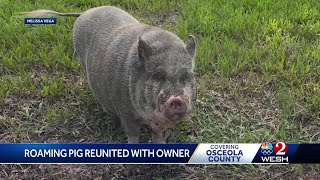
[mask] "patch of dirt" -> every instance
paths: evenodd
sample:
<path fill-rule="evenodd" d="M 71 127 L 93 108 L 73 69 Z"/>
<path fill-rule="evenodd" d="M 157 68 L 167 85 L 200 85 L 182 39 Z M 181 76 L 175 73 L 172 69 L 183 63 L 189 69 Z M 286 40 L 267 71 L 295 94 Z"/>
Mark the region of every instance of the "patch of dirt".
<path fill-rule="evenodd" d="M 256 122 L 258 126 L 266 126 L 276 130 L 281 123 L 279 122 L 280 118 L 279 115 L 281 112 L 277 101 L 276 92 L 271 85 L 265 85 L 258 79 L 257 75 L 253 73 L 250 74 L 245 73 L 238 75 L 231 80 L 232 85 L 239 88 L 238 97 L 238 103 L 241 107 L 240 112 L 246 115 L 250 121 Z"/>
<path fill-rule="evenodd" d="M 156 26 L 160 28 L 167 29 L 168 26 L 172 28 L 171 30 L 174 32 L 175 32 L 178 20 L 179 20 L 179 14 L 178 10 L 176 10 L 168 13 L 150 14 L 145 14 L 140 17 L 143 19 L 151 19 L 153 20 L 149 23 L 147 24 L 151 25 Z"/>

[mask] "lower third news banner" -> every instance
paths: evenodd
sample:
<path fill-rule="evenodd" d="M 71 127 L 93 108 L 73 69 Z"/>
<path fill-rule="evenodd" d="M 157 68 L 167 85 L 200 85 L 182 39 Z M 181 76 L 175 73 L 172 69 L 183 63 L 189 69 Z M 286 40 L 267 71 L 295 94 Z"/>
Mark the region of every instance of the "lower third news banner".
<path fill-rule="evenodd" d="M 261 144 L 211 144 L 207 143 L 195 144 L 56 144 L 51 144 L 47 143 L 41 144 L 0 144 L 0 163 L 3 164 L 66 164 L 70 163 L 77 164 L 168 164 L 278 164 L 301 163 L 320 163 L 320 144 L 289 144 L 282 142 L 273 143 L 269 142 L 265 142 Z"/>

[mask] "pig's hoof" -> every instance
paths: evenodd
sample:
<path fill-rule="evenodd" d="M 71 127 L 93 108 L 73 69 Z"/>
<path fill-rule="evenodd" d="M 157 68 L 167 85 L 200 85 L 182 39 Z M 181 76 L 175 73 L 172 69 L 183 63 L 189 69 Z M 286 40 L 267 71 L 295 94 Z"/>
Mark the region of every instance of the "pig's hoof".
<path fill-rule="evenodd" d="M 165 140 L 161 139 L 154 139 L 153 138 L 152 143 L 162 144 L 166 144 Z"/>
<path fill-rule="evenodd" d="M 128 144 L 139 143 L 139 136 L 128 136 Z"/>

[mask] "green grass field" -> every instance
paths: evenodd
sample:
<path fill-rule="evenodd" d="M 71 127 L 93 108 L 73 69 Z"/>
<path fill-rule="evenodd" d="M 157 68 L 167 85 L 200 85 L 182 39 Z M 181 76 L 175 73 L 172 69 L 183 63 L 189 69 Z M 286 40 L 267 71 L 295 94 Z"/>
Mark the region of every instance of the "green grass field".
<path fill-rule="evenodd" d="M 127 11 L 142 22 L 160 27 L 174 32 L 184 40 L 189 33 L 195 35 L 197 39 L 196 73 L 198 84 L 198 93 L 197 108 L 191 117 L 182 123 L 170 136 L 169 142 L 218 143 L 260 143 L 264 141 L 284 141 L 294 143 L 320 143 L 320 2 L 315 0 L 282 0 L 246 0 L 214 1 L 180 0 L 172 2 L 168 0 L 157 1 L 139 0 L 111 0 L 107 1 L 97 0 L 48 0 L 44 1 L 0 0 L 0 142 L 126 142 L 126 137 L 119 123 L 104 113 L 93 97 L 82 68 L 73 49 L 72 30 L 75 19 L 58 17 L 57 25 L 25 25 L 22 18 L 13 17 L 16 12 L 47 9 L 63 12 L 82 12 L 92 7 L 107 5 L 117 6 Z M 0 178 L 45 178 L 85 178 L 106 179 L 110 178 L 155 179 L 209 178 L 256 179 L 319 179 L 320 165 L 314 165 L 195 165 L 189 166 L 171 165 L 0 165 Z M 144 129 L 142 139 L 147 143 L 149 130 Z"/>

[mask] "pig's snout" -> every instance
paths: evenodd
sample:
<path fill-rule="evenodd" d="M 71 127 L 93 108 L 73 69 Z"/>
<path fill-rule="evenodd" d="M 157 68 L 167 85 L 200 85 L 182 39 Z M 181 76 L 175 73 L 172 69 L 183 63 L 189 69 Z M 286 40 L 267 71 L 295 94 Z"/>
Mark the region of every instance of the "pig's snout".
<path fill-rule="evenodd" d="M 171 96 L 165 103 L 165 115 L 169 120 L 173 121 L 177 121 L 181 119 L 185 114 L 187 111 L 187 106 L 185 102 L 184 102 L 180 96 Z"/>

